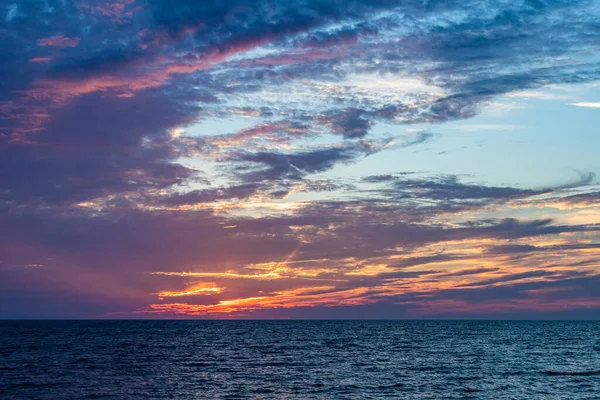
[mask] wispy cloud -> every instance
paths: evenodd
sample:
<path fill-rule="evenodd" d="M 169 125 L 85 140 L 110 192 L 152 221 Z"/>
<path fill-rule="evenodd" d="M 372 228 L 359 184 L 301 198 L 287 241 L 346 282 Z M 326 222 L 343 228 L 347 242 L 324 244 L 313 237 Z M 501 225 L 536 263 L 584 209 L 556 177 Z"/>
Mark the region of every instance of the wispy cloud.
<path fill-rule="evenodd" d="M 572 103 L 570 104 L 577 107 L 592 108 L 600 108 L 600 102 L 580 102 L 578 103 Z"/>
<path fill-rule="evenodd" d="M 500 124 L 472 124 L 468 125 L 461 125 L 453 127 L 453 129 L 462 131 L 473 132 L 498 131 L 512 131 L 525 128 L 526 127 L 518 125 Z"/>

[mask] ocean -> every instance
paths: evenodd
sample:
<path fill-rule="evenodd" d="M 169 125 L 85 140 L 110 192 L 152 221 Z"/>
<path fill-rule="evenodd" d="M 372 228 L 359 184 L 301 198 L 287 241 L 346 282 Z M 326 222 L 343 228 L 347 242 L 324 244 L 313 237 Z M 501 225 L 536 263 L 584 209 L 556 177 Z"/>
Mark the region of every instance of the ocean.
<path fill-rule="evenodd" d="M 600 399 L 600 322 L 496 321 L 0 321 L 0 399 L 385 399 Z"/>

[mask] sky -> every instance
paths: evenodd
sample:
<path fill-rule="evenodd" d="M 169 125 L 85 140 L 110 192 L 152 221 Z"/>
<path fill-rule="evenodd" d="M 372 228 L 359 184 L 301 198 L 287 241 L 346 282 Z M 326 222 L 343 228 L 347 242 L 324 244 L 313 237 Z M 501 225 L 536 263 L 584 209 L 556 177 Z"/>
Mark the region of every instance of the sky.
<path fill-rule="evenodd" d="M 434 319 L 600 319 L 600 0 L 178 0 L 0 1 L 0 318 L 49 318 Z"/>

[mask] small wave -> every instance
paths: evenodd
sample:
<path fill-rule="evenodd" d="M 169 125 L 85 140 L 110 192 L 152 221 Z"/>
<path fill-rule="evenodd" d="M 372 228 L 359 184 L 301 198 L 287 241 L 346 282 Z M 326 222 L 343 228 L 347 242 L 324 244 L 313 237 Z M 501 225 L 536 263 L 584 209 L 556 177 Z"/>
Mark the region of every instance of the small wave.
<path fill-rule="evenodd" d="M 382 385 L 378 386 L 378 389 L 391 389 L 403 387 L 406 386 L 402 383 L 393 383 L 395 384 L 387 385 Z"/>
<path fill-rule="evenodd" d="M 212 365 L 211 363 L 203 362 L 192 362 L 185 364 L 190 367 L 207 367 Z"/>
<path fill-rule="evenodd" d="M 397 345 L 392 348 L 396 350 L 409 349 L 422 349 L 426 348 L 424 346 L 412 345 Z"/>
<path fill-rule="evenodd" d="M 555 376 L 593 376 L 600 375 L 600 370 L 596 371 L 543 371 L 540 373 L 544 375 Z"/>
<path fill-rule="evenodd" d="M 26 389 L 49 388 L 56 387 L 60 386 L 60 383 L 38 383 L 28 381 L 24 382 L 21 382 L 4 386 L 0 386 L 0 392 L 3 392 L 11 390 L 19 389 Z"/>

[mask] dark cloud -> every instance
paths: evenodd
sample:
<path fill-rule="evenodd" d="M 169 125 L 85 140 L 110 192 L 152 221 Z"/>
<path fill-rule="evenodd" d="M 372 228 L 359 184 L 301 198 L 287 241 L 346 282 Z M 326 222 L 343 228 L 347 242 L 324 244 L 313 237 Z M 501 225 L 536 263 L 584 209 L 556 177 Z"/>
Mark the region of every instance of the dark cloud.
<path fill-rule="evenodd" d="M 69 107 L 57 111 L 54 117 L 35 138 L 34 144 L 5 141 L 0 144 L 0 165 L 2 184 L 2 192 L 6 200 L 22 202 L 50 203 L 83 201 L 99 197 L 144 189 L 157 189 L 170 187 L 194 175 L 192 170 L 171 162 L 177 157 L 177 150 L 167 141 L 167 130 L 175 124 L 185 122 L 188 116 L 176 105 L 150 95 L 107 101 L 98 95 L 88 95 L 76 99 Z M 144 145 L 145 138 L 151 138 L 151 144 Z"/>
<path fill-rule="evenodd" d="M 497 278 L 474 282 L 469 284 L 459 285 L 460 287 L 477 286 L 482 286 L 508 282 L 520 280 L 528 278 L 533 278 L 553 276 L 557 273 L 553 271 L 537 270 L 539 271 L 530 271 L 522 273 L 508 275 Z"/>
<path fill-rule="evenodd" d="M 476 275 L 489 272 L 495 272 L 501 270 L 498 268 L 476 268 L 472 269 L 469 269 L 456 271 L 451 273 L 445 273 L 437 276 L 440 277 L 456 277 L 461 276 Z"/>
<path fill-rule="evenodd" d="M 374 175 L 361 178 L 364 182 L 373 183 L 388 182 L 393 180 L 395 176 L 388 174 L 384 174 L 386 175 Z"/>
<path fill-rule="evenodd" d="M 507 276 L 506 284 L 489 287 L 491 286 L 455 288 L 446 291 L 442 291 L 435 293 L 431 293 L 434 300 L 442 300 L 446 299 L 459 300 L 463 300 L 473 302 L 485 302 L 514 299 L 523 299 L 530 298 L 529 291 L 536 290 L 546 290 L 548 298 L 563 301 L 569 298 L 586 297 L 598 298 L 598 289 L 597 285 L 600 279 L 600 275 L 581 276 L 565 274 L 563 275 L 557 274 L 552 280 L 540 279 L 524 282 L 513 282 L 524 278 L 518 278 L 519 274 L 513 274 Z M 543 271 L 534 271 L 533 274 L 539 276 L 544 275 Z"/>
<path fill-rule="evenodd" d="M 329 179 L 322 179 L 318 180 L 304 180 L 304 185 L 300 189 L 307 192 L 321 192 L 342 191 L 349 192 L 358 190 L 356 189 L 358 188 L 354 185 L 341 182 L 337 182 L 333 180 Z"/>
<path fill-rule="evenodd" d="M 583 186 L 589 185 L 595 182 L 596 178 L 596 173 L 590 172 L 576 171 L 579 177 L 576 181 L 568 183 L 555 187 L 561 189 L 566 189 L 577 188 Z"/>
<path fill-rule="evenodd" d="M 241 153 L 233 156 L 232 161 L 256 164 L 265 167 L 251 172 L 244 173 L 243 177 L 246 181 L 253 182 L 289 180 L 299 180 L 308 174 L 325 171 L 333 167 L 336 163 L 343 162 L 348 162 L 363 154 L 364 149 L 359 146 L 349 146 L 342 148 L 333 148 L 322 150 L 317 150 L 301 153 L 290 154 L 261 152 L 253 153 Z"/>
<path fill-rule="evenodd" d="M 363 118 L 364 111 L 357 109 L 344 109 L 330 114 L 329 117 L 320 118 L 320 122 L 329 126 L 332 132 L 340 134 L 349 139 L 356 138 L 361 138 L 366 136 L 372 124 L 368 119 Z"/>
<path fill-rule="evenodd" d="M 379 9 L 386 9 L 393 5 L 386 1 L 347 1 L 325 2 L 317 0 L 304 0 L 280 4 L 269 1 L 256 2 L 245 0 L 231 0 L 226 2 L 214 1 L 208 1 L 200 3 L 189 0 L 165 1 L 158 0 L 152 2 L 154 16 L 157 23 L 164 26 L 173 32 L 185 29 L 191 26 L 200 26 L 200 31 L 217 32 L 223 34 L 234 32 L 239 35 L 251 36 L 270 35 L 283 35 L 301 32 L 337 20 L 357 18 Z"/>
<path fill-rule="evenodd" d="M 496 246 L 488 249 L 487 252 L 491 254 L 510 254 L 539 251 L 541 249 L 535 246 L 514 244 L 515 245 L 510 245 Z"/>
<path fill-rule="evenodd" d="M 512 198 L 519 198 L 530 197 L 548 192 L 551 190 L 540 190 L 522 189 L 510 187 L 496 187 L 484 185 L 461 183 L 458 177 L 453 175 L 446 175 L 427 179 L 408 178 L 405 176 L 393 176 L 371 177 L 365 178 L 370 182 L 391 182 L 392 189 L 383 192 L 395 197 L 416 197 L 422 199 L 429 199 L 437 201 L 446 201 L 483 200 L 492 201 L 495 199 L 507 201 Z"/>
<path fill-rule="evenodd" d="M 241 200 L 245 199 L 251 196 L 261 188 L 260 185 L 254 184 L 247 184 L 243 185 L 233 186 L 223 188 L 219 188 L 198 190 L 191 191 L 183 194 L 174 194 L 159 200 L 159 203 L 164 205 L 171 206 L 193 205 L 199 203 L 211 203 L 220 200 L 230 200 L 234 199 Z"/>
<path fill-rule="evenodd" d="M 408 138 L 399 144 L 398 147 L 404 148 L 417 145 L 422 144 L 431 140 L 435 135 L 434 133 L 425 131 L 420 131 L 422 132 L 419 132 L 413 136 Z"/>

